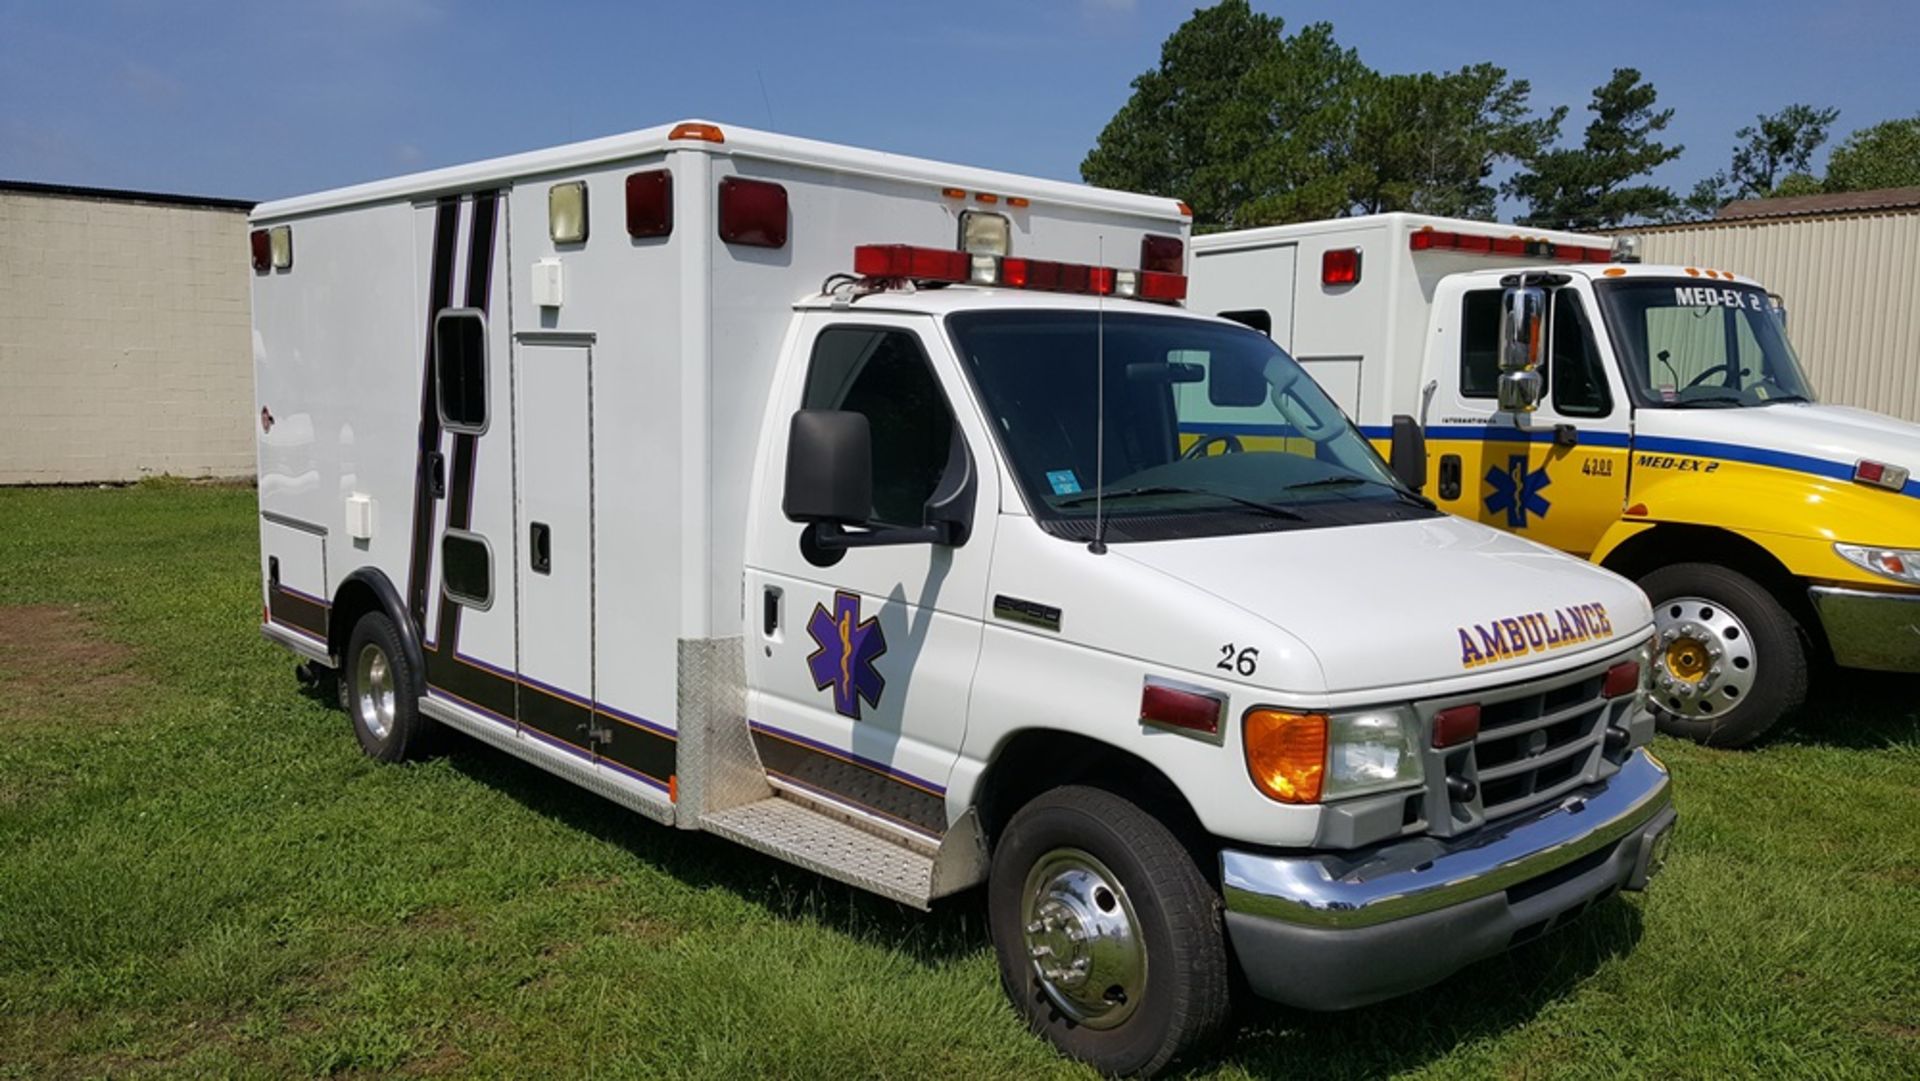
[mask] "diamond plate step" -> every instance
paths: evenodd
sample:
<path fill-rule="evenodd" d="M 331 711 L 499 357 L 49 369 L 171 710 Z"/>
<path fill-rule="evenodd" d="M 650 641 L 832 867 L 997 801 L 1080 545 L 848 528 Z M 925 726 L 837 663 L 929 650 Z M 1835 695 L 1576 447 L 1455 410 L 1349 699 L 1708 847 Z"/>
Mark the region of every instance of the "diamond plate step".
<path fill-rule="evenodd" d="M 761 852 L 773 855 L 832 878 L 925 910 L 930 904 L 934 858 L 779 796 L 700 816 L 701 827 Z"/>

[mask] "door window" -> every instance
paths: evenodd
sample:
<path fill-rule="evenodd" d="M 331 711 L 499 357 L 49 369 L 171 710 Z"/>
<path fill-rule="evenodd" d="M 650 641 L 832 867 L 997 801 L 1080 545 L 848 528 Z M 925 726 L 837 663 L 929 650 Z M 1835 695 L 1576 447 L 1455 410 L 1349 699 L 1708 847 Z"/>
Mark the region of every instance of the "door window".
<path fill-rule="evenodd" d="M 484 316 L 476 309 L 450 309 L 439 313 L 434 325 L 434 361 L 440 418 L 446 430 L 474 434 L 484 433 L 487 426 L 487 404 L 486 381 L 487 357 Z"/>
<path fill-rule="evenodd" d="M 1580 417 L 1603 417 L 1611 413 L 1611 400 L 1604 367 L 1582 303 L 1577 294 L 1563 290 L 1554 293 L 1552 338 L 1552 353 L 1550 361 L 1553 408 L 1562 415 Z"/>
<path fill-rule="evenodd" d="M 848 411 L 866 415 L 871 429 L 873 469 L 873 525 L 911 527 L 924 524 L 924 506 L 936 489 L 947 464 L 954 434 L 954 418 L 917 337 L 907 331 L 869 327 L 832 327 L 821 331 L 814 345 L 802 407 Z"/>

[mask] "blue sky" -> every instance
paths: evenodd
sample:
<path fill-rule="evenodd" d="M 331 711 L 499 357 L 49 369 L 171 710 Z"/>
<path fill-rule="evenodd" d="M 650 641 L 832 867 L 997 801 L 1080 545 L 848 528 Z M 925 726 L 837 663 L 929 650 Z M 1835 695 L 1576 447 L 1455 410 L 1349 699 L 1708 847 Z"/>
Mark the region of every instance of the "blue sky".
<path fill-rule="evenodd" d="M 968 0 L 964 3 L 713 0 L 703 3 L 481 3 L 470 0 L 48 0 L 0 3 L 0 178 L 253 198 L 276 197 L 698 116 L 823 139 L 1067 179 L 1166 37 L 1196 6 L 1189 0 Z M 1658 176 L 1681 190 L 1728 160 L 1736 127 L 1796 100 L 1841 108 L 1835 139 L 1856 127 L 1920 111 L 1920 4 L 1909 0 L 1668 0 L 1549 5 L 1386 0 L 1255 2 L 1294 27 L 1323 19 L 1372 66 L 1387 71 L 1444 70 L 1487 59 L 1533 81 L 1535 105 L 1574 105 L 1567 131 L 1577 138 L 1588 94 L 1617 65 L 1639 66 L 1678 111 L 1670 133 L 1688 152 Z"/>

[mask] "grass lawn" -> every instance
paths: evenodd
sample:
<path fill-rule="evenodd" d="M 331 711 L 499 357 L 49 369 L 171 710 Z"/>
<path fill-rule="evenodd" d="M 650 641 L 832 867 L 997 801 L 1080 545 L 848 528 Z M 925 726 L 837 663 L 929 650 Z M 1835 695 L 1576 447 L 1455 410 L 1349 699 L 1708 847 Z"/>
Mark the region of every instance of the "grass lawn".
<path fill-rule="evenodd" d="M 0 491 L 0 1076 L 297 1075 L 1088 1077 L 1025 1034 L 1000 997 L 977 892 L 918 914 L 707 837 L 661 828 L 475 743 L 426 764 L 383 768 L 360 756 L 344 716 L 296 689 L 290 656 L 260 640 L 252 491 L 159 483 L 122 490 Z M 1252 1005 L 1200 1076 L 1670 1077 L 1783 1076 L 1920 1077 L 1920 730 L 1914 681 L 1856 679 L 1823 690 L 1815 713 L 1750 752 L 1718 752 L 1662 741 L 1683 818 L 1668 868 L 1649 894 L 1608 902 L 1570 928 L 1408 998 L 1337 1016 Z"/>

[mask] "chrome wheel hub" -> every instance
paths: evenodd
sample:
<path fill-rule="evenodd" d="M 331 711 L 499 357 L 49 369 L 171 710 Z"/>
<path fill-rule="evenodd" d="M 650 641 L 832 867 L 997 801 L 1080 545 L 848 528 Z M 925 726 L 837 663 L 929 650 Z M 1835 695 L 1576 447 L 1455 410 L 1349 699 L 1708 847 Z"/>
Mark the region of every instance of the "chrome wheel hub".
<path fill-rule="evenodd" d="M 396 710 L 396 695 L 392 670 L 387 657 L 378 646 L 370 643 L 363 647 L 356 662 L 353 703 L 357 718 L 376 740 L 385 740 L 392 729 Z"/>
<path fill-rule="evenodd" d="M 1651 700 L 1657 710 L 1689 720 L 1712 720 L 1729 712 L 1750 694 L 1757 672 L 1753 642 L 1744 623 L 1716 602 L 1696 597 L 1677 597 L 1655 605 L 1654 673 Z"/>
<path fill-rule="evenodd" d="M 1131 902 L 1111 871 L 1090 854 L 1078 849 L 1056 849 L 1037 862 L 1026 879 L 1024 942 L 1034 975 L 1050 1000 L 1065 1017 L 1088 1028 L 1105 1029 L 1117 1026 L 1135 1011 L 1144 995 L 1147 970 L 1146 946 Z"/>

